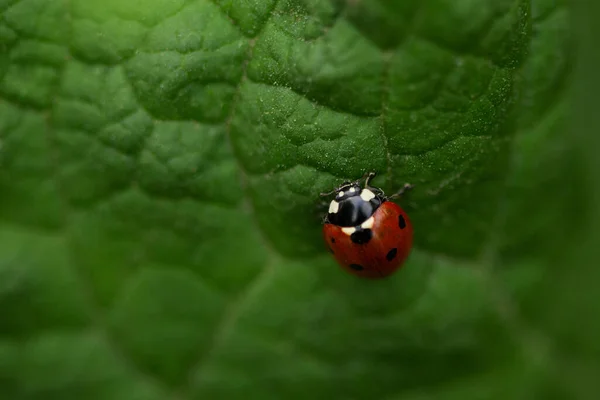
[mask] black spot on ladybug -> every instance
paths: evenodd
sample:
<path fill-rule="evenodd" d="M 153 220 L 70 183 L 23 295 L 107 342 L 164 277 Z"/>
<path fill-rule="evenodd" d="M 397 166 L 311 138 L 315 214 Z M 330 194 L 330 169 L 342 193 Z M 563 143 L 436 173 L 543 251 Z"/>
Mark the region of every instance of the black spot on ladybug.
<path fill-rule="evenodd" d="M 387 253 L 386 258 L 389 261 L 391 261 L 396 257 L 397 253 L 397 248 L 393 248 Z"/>
<path fill-rule="evenodd" d="M 373 235 L 372 230 L 370 229 L 362 229 L 356 231 L 352 233 L 350 237 L 353 243 L 359 244 L 363 244 L 368 243 L 371 239 Z"/>
<path fill-rule="evenodd" d="M 331 238 L 331 243 L 335 243 L 335 238 Z"/>
<path fill-rule="evenodd" d="M 354 264 L 350 264 L 350 268 L 351 268 L 358 271 L 364 270 L 364 267 L 360 266 L 362 265 Z"/>
<path fill-rule="evenodd" d="M 399 222 L 399 226 L 402 230 L 403 229 L 406 227 L 406 222 L 403 216 L 404 215 L 400 215 L 398 220 Z"/>

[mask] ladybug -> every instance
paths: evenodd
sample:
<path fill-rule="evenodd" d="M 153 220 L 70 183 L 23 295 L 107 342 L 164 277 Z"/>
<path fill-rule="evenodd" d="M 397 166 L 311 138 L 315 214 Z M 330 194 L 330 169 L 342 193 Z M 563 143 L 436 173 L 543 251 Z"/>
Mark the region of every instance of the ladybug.
<path fill-rule="evenodd" d="M 335 198 L 329 203 L 329 208 L 323 222 L 323 237 L 326 245 L 337 261 L 346 271 L 364 278 L 383 278 L 392 274 L 403 264 L 410 252 L 413 240 L 413 229 L 408 216 L 402 208 L 389 199 L 401 196 L 406 190 L 411 189 L 413 185 L 407 184 L 396 194 L 387 198 L 381 189 L 370 186 L 370 182 L 375 176 L 376 172 L 370 172 L 357 181 L 344 183 L 329 193 L 321 193 L 321 197 L 335 194 Z M 364 187 L 359 184 L 366 177 Z"/>

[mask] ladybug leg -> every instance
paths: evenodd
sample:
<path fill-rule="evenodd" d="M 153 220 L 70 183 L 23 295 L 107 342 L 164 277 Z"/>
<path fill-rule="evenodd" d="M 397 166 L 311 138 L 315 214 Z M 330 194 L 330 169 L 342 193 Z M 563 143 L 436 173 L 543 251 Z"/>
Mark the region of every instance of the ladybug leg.
<path fill-rule="evenodd" d="M 397 192 L 388 197 L 391 199 L 402 197 L 403 195 L 414 187 L 414 185 L 407 183 L 405 183 L 403 187 Z"/>
<path fill-rule="evenodd" d="M 327 210 L 329 206 L 330 203 L 325 201 L 324 201 L 317 203 L 317 209 L 322 212 Z"/>
<path fill-rule="evenodd" d="M 366 179 L 365 183 L 366 181 L 367 183 L 370 179 L 370 175 L 375 173 L 371 172 L 369 172 L 367 171 L 358 179 L 354 181 L 355 184 L 359 184 L 361 181 Z"/>
<path fill-rule="evenodd" d="M 328 212 L 329 202 L 323 201 L 319 202 L 318 202 L 316 206 L 314 211 L 318 219 L 319 218 L 323 224 L 328 223 Z"/>
<path fill-rule="evenodd" d="M 375 172 L 369 172 L 365 181 L 365 187 L 377 195 L 381 196 L 385 196 L 384 191 L 378 188 L 370 186 L 370 181 L 378 174 Z"/>
<path fill-rule="evenodd" d="M 362 179 L 366 178 L 365 183 L 365 187 L 371 189 L 370 182 L 377 174 L 376 172 L 372 171 L 373 172 L 368 172 L 364 175 Z"/>

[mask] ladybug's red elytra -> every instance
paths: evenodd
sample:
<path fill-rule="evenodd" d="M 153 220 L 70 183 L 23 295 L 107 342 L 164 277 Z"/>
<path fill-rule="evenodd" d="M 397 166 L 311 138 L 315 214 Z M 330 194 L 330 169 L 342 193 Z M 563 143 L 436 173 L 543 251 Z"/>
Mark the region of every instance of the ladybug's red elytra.
<path fill-rule="evenodd" d="M 386 197 L 381 189 L 370 186 L 370 182 L 375 176 L 376 172 L 370 172 L 357 181 L 344 183 L 329 193 L 322 193 L 321 196 L 329 196 L 335 194 L 335 198 L 329 203 L 329 208 L 324 220 L 323 235 L 326 245 L 337 261 L 346 271 L 364 278 L 383 278 L 389 276 L 401 267 L 411 250 L 413 238 L 413 228 L 407 214 L 401 207 L 389 200 L 401 195 L 413 185 L 406 184 L 396 195 Z M 361 186 L 360 182 L 366 175 L 365 183 Z"/>

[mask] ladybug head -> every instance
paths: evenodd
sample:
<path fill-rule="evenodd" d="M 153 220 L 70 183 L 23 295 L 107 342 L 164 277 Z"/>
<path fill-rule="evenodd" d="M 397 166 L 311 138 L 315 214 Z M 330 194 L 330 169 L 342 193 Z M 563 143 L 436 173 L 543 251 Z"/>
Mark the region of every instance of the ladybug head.
<path fill-rule="evenodd" d="M 339 202 L 343 200 L 347 199 L 351 197 L 360 195 L 362 188 L 358 182 L 352 182 L 350 183 L 345 183 L 339 187 L 334 191 L 335 195 L 335 201 Z"/>
<path fill-rule="evenodd" d="M 335 198 L 331 200 L 325 222 L 334 224 L 340 226 L 349 227 L 359 225 L 371 216 L 375 211 L 385 200 L 379 193 L 379 189 L 368 187 L 367 185 L 363 188 L 358 181 L 353 182 L 344 183 L 329 194 L 335 194 Z"/>

